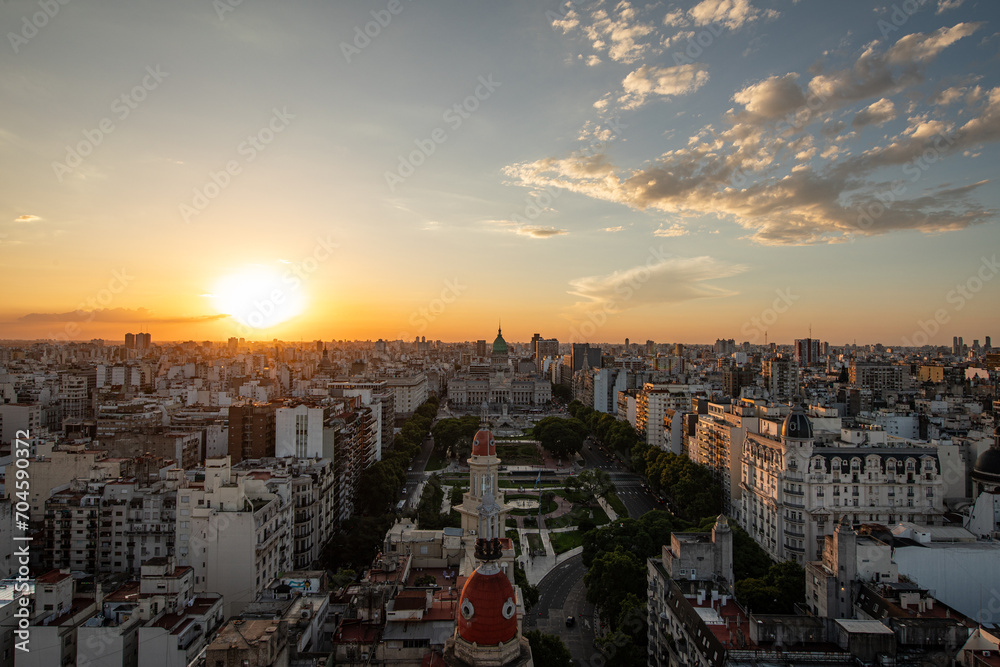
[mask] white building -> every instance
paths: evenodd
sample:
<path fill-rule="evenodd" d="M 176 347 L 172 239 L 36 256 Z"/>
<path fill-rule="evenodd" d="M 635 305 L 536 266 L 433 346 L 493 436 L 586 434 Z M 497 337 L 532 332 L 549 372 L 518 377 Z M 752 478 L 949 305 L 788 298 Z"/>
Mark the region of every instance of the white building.
<path fill-rule="evenodd" d="M 324 453 L 323 448 L 323 431 L 325 411 L 323 407 L 310 407 L 304 403 L 294 407 L 276 409 L 276 433 L 275 454 L 277 458 L 291 457 L 304 458 L 323 457 Z"/>
<path fill-rule="evenodd" d="M 386 378 L 386 385 L 394 394 L 394 411 L 395 415 L 407 416 L 412 415 L 418 407 L 426 401 L 428 396 L 428 382 L 426 373 L 421 372 L 413 376 Z"/>
<path fill-rule="evenodd" d="M 193 482 L 177 490 L 177 562 L 183 566 L 190 565 L 194 570 L 194 587 L 196 592 L 217 592 L 224 596 L 226 617 L 236 615 L 244 605 L 252 601 L 278 572 L 292 569 L 292 545 L 291 522 L 287 519 L 292 503 L 283 503 L 278 495 L 267 492 L 263 484 L 242 476 L 233 477 L 228 457 L 206 460 L 204 482 Z"/>
<path fill-rule="evenodd" d="M 801 405 L 797 404 L 784 422 L 779 437 L 774 423 L 762 419 L 760 433 L 748 433 L 743 445 L 742 462 L 742 500 L 741 525 L 776 560 L 816 561 L 825 535 L 831 535 L 837 522 L 846 515 L 852 525 L 873 521 L 891 526 L 901 520 L 930 525 L 940 523 L 944 505 L 943 479 L 937 449 L 932 447 L 886 447 L 885 432 L 874 429 L 843 429 L 842 440 L 835 446 L 821 446 L 814 442 L 811 424 Z"/>

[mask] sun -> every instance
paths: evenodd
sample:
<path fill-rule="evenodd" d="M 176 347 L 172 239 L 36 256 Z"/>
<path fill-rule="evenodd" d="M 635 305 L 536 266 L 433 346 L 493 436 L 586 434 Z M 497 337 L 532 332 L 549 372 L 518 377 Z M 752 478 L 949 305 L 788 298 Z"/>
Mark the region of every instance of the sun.
<path fill-rule="evenodd" d="M 241 324 L 256 329 L 266 329 L 287 321 L 301 314 L 306 309 L 307 299 L 300 280 L 289 270 L 284 271 L 256 263 L 219 279 L 209 296 L 219 313 L 228 315 Z"/>

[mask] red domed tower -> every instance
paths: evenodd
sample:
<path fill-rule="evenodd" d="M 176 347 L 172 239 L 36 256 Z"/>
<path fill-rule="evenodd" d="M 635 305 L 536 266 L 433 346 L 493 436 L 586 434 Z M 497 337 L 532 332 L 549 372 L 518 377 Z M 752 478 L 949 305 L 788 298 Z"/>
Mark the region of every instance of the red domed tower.
<path fill-rule="evenodd" d="M 527 640 L 522 637 L 518 625 L 517 611 L 518 593 L 508 577 L 497 563 L 503 556 L 504 507 L 496 502 L 494 495 L 495 483 L 495 470 L 479 479 L 476 538 L 474 556 L 479 565 L 466 580 L 458 601 L 459 614 L 455 634 L 446 647 L 444 660 L 453 665 L 468 665 L 474 667 L 531 667 L 533 663 Z M 476 433 L 473 450 L 473 459 L 480 457 L 496 462 L 492 433 L 485 429 Z"/>

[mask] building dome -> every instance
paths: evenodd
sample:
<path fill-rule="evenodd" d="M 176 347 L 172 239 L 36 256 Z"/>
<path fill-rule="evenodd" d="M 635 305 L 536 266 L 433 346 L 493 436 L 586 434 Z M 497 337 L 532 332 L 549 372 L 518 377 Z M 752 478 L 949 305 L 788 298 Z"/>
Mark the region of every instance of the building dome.
<path fill-rule="evenodd" d="M 1000 481 L 1000 451 L 993 446 L 986 450 L 977 458 L 974 469 L 973 475 L 980 478 L 988 476 L 992 476 Z"/>
<path fill-rule="evenodd" d="M 498 326 L 498 334 L 492 346 L 492 355 L 508 355 L 508 347 L 502 335 L 500 328 Z"/>
<path fill-rule="evenodd" d="M 516 598 L 514 590 L 506 574 L 499 570 L 491 574 L 483 574 L 478 568 L 466 581 L 459 598 L 458 634 L 465 641 L 483 646 L 494 646 L 508 642 L 517 635 Z"/>
<path fill-rule="evenodd" d="M 482 429 L 476 433 L 473 440 L 472 456 L 496 456 L 495 443 L 492 433 L 489 430 Z"/>
<path fill-rule="evenodd" d="M 782 427 L 782 438 L 805 439 L 809 439 L 813 438 L 813 433 L 811 422 L 805 412 L 800 402 L 796 401 L 790 413 L 786 418 Z"/>

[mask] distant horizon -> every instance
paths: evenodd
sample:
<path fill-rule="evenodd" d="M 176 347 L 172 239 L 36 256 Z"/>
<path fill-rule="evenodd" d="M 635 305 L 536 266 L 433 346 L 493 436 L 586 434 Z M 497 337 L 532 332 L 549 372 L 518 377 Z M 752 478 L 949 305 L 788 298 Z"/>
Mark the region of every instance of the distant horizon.
<path fill-rule="evenodd" d="M 243 336 L 244 344 L 270 344 L 275 343 L 308 346 L 317 342 L 328 343 L 375 343 L 381 340 L 387 343 L 415 344 L 414 340 L 375 338 L 353 339 L 314 338 L 298 340 L 280 339 L 253 339 Z M 20 339 L 0 338 L 0 345 L 23 343 L 85 344 L 95 340 L 100 340 L 105 344 L 124 345 L 124 335 L 118 339 L 112 339 L 105 337 L 66 340 L 38 338 L 32 339 Z M 832 348 L 841 348 L 851 346 L 859 347 L 880 345 L 889 349 L 951 348 L 950 344 L 915 346 L 891 345 L 880 341 L 836 343 L 818 338 L 812 338 L 822 343 L 826 343 Z M 192 338 L 182 339 L 158 340 L 154 338 L 151 344 L 155 346 L 210 342 L 214 344 L 227 345 L 229 339 L 196 339 Z M 625 340 L 596 342 L 592 341 L 568 341 L 559 340 L 560 345 L 569 345 L 579 343 L 587 343 L 592 346 L 625 346 Z M 474 344 L 481 340 L 485 340 L 491 346 L 494 338 L 485 339 L 448 340 L 428 338 L 426 342 L 440 342 L 447 345 Z M 697 343 L 682 341 L 653 340 L 654 345 L 713 346 L 716 341 Z M 796 340 L 805 340 L 807 337 L 786 342 L 770 341 L 766 343 L 749 343 L 753 347 L 765 347 L 772 344 L 783 347 L 794 347 Z M 978 340 L 981 348 L 985 346 L 985 336 L 979 339 L 963 339 L 963 344 L 969 348 Z M 531 340 L 509 340 L 505 335 L 504 340 L 510 345 L 530 345 Z M 647 339 L 630 340 L 629 345 L 645 346 Z M 738 347 L 745 342 L 738 339 L 732 339 Z M 731 340 L 719 338 L 716 340 Z"/>

